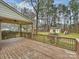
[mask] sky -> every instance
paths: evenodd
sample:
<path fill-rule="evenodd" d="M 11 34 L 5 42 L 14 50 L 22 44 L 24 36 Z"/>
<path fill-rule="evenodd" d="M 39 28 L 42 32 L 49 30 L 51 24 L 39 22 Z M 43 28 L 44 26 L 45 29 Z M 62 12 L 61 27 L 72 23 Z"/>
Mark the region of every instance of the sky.
<path fill-rule="evenodd" d="M 21 7 L 22 9 L 24 6 L 27 7 L 28 9 L 32 9 L 32 7 L 30 6 L 31 5 L 27 3 L 27 4 L 21 1 L 24 1 L 22 0 L 3 0 L 7 2 L 7 3 L 14 4 L 16 3 L 16 5 Z M 59 4 L 63 4 L 68 5 L 68 4 L 70 0 L 54 0 L 54 4 L 58 5 Z"/>
<path fill-rule="evenodd" d="M 59 4 L 63 4 L 68 5 L 68 4 L 70 0 L 54 0 L 54 4 L 58 5 Z"/>
<path fill-rule="evenodd" d="M 70 0 L 54 0 L 54 4 L 58 5 L 58 4 L 62 3 L 61 4 L 69 5 L 68 4 Z M 19 3 L 23 0 L 3 0 L 8 2 L 12 2 L 16 1 L 16 3 Z"/>

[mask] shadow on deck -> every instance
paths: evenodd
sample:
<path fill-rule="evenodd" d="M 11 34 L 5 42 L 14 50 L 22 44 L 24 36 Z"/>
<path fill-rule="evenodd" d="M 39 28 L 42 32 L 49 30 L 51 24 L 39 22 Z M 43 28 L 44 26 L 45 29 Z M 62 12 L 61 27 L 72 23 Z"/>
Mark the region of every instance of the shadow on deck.
<path fill-rule="evenodd" d="M 12 39 L 11 39 L 3 41 L 0 42 L 0 49 L 1 47 L 0 52 L 0 59 L 78 59 L 76 53 L 73 51 L 71 51 L 60 48 L 46 44 L 39 42 L 27 39 L 23 38 L 14 38 Z"/>

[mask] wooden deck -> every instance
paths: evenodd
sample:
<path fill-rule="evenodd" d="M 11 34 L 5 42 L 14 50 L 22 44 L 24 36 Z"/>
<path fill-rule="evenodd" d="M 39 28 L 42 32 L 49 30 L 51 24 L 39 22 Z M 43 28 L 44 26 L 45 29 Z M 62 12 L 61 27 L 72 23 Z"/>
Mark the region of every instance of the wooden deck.
<path fill-rule="evenodd" d="M 28 39 L 22 38 L 13 38 L 15 39 L 10 39 L 5 41 L 1 41 L 0 44 L 0 59 L 78 59 L 76 53 L 72 51 L 67 50 L 53 46 L 39 42 Z"/>

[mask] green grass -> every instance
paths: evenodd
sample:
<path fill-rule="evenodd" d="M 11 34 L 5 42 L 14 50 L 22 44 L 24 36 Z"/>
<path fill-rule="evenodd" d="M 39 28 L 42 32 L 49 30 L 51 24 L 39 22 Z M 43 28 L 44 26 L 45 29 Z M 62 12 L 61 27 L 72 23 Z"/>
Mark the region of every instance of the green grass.
<path fill-rule="evenodd" d="M 61 33 L 58 35 L 62 37 L 73 38 L 79 38 L 79 34 L 75 33 L 72 33 L 65 35 L 62 33 Z"/>
<path fill-rule="evenodd" d="M 63 37 L 72 38 L 79 38 L 79 34 L 75 33 L 72 33 L 65 35 L 63 33 L 59 33 L 59 36 Z M 38 34 L 47 35 L 51 33 L 48 32 L 38 32 Z"/>
<path fill-rule="evenodd" d="M 38 34 L 47 35 L 50 33 L 48 32 L 38 32 Z"/>

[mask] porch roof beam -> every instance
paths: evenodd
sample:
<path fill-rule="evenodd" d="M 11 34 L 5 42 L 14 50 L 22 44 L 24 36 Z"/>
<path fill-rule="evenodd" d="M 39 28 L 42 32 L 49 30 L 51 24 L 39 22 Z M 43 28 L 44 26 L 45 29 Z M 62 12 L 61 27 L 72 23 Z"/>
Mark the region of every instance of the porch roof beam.
<path fill-rule="evenodd" d="M 30 21 L 25 21 L 13 19 L 5 17 L 1 17 L 0 15 L 0 22 L 3 23 L 7 23 L 18 24 L 24 24 L 22 25 L 28 24 L 32 24 L 32 22 Z"/>

